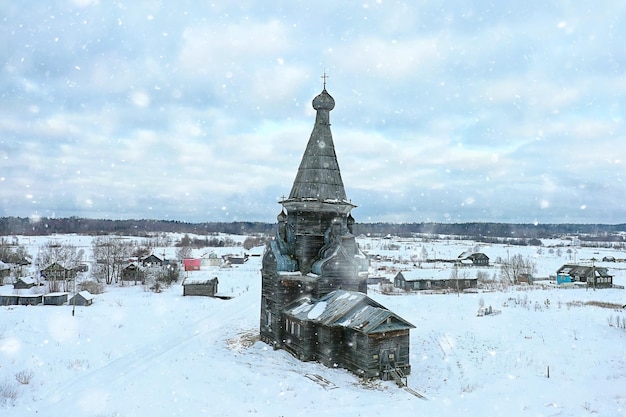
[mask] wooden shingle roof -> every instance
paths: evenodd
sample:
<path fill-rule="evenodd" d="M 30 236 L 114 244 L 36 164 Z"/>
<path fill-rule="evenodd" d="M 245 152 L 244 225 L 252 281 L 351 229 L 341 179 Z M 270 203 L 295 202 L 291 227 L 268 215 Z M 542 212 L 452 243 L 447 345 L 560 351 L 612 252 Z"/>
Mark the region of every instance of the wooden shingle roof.
<path fill-rule="evenodd" d="M 335 102 L 325 88 L 313 101 L 313 106 L 317 112 L 315 123 L 289 196 L 290 200 L 302 200 L 311 199 L 319 201 L 346 201 L 346 195 L 335 151 L 329 120 L 329 112 L 334 108 Z"/>
<path fill-rule="evenodd" d="M 286 309 L 286 315 L 304 321 L 312 321 L 330 327 L 346 327 L 367 334 L 381 333 L 398 330 L 406 330 L 416 327 L 362 293 L 342 290 L 336 290 L 316 301 L 306 297 L 297 300 Z"/>

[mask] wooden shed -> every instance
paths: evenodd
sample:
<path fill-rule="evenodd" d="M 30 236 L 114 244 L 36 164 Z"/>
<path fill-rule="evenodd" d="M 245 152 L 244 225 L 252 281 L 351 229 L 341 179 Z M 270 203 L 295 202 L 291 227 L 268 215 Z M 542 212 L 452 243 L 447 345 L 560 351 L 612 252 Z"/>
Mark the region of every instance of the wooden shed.
<path fill-rule="evenodd" d="M 87 291 L 80 291 L 72 297 L 70 299 L 68 304 L 72 305 L 81 306 L 90 306 L 93 302 L 94 296 L 90 293 Z"/>
<path fill-rule="evenodd" d="M 50 293 L 43 295 L 43 304 L 46 305 L 51 305 L 60 306 L 64 304 L 68 301 L 68 295 L 70 295 L 66 292 L 52 292 L 54 293 Z"/>
<path fill-rule="evenodd" d="M 19 300 L 18 302 L 19 295 L 15 294 L 0 294 L 0 306 L 5 306 L 18 305 Z"/>
<path fill-rule="evenodd" d="M 15 282 L 14 285 L 14 289 L 26 289 L 34 287 L 37 283 L 36 279 L 32 277 L 18 277 Z"/>
<path fill-rule="evenodd" d="M 24 305 L 25 306 L 36 305 L 41 304 L 42 300 L 42 296 L 35 294 L 8 294 L 4 295 L 0 295 L 0 306 Z"/>
<path fill-rule="evenodd" d="M 33 294 L 20 294 L 17 299 L 19 305 L 23 305 L 34 306 L 42 303 L 42 297 L 41 295 Z"/>
<path fill-rule="evenodd" d="M 188 277 L 184 279 L 182 284 L 183 288 L 183 296 L 208 296 L 212 297 L 216 295 L 218 288 L 219 281 L 217 277 L 211 278 L 204 277 Z"/>

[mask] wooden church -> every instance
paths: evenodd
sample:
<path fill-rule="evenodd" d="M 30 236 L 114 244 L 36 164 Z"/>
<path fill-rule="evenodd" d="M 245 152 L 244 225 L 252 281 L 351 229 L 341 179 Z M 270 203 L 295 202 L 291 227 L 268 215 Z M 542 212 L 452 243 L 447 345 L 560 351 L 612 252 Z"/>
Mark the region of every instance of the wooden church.
<path fill-rule="evenodd" d="M 323 91 L 313 99 L 312 104 L 317 113 L 314 126 L 289 196 L 281 200 L 282 209 L 279 214 L 276 235 L 267 245 L 262 262 L 262 284 L 260 326 L 260 339 L 278 349 L 283 349 L 304 361 L 314 360 L 331 367 L 341 367 L 367 378 L 398 379 L 410 373 L 409 350 L 409 331 L 414 326 L 367 296 L 368 260 L 358 247 L 352 229 L 355 221 L 350 212 L 355 206 L 347 199 L 339 168 L 330 127 L 329 115 L 336 103 L 323 84 Z"/>

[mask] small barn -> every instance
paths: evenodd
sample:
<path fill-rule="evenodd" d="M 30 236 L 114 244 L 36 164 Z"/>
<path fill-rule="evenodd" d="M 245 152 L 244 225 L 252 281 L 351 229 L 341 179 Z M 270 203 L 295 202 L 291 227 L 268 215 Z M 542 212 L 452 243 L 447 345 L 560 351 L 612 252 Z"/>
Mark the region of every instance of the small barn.
<path fill-rule="evenodd" d="M 461 277 L 453 278 L 448 270 L 415 269 L 417 270 L 402 271 L 398 272 L 394 278 L 394 287 L 407 291 L 430 290 L 440 290 L 461 291 L 472 288 L 478 288 L 478 278 Z"/>
<path fill-rule="evenodd" d="M 37 285 L 37 282 L 35 278 L 31 277 L 18 277 L 15 282 L 13 286 L 14 286 L 14 289 L 26 289 L 31 288 Z"/>
<path fill-rule="evenodd" d="M 72 297 L 70 298 L 69 303 L 70 305 L 83 306 L 89 306 L 93 303 L 94 297 L 90 292 L 86 291 L 80 291 Z"/>
<path fill-rule="evenodd" d="M 54 292 L 43 295 L 43 305 L 51 305 L 60 306 L 66 303 L 68 300 L 69 293 L 65 292 Z"/>
<path fill-rule="evenodd" d="M 218 287 L 219 281 L 217 277 L 212 278 L 208 278 L 205 276 L 195 278 L 197 277 L 187 277 L 184 279 L 182 284 L 183 288 L 183 296 L 207 296 L 212 297 L 216 295 L 218 291 Z"/>

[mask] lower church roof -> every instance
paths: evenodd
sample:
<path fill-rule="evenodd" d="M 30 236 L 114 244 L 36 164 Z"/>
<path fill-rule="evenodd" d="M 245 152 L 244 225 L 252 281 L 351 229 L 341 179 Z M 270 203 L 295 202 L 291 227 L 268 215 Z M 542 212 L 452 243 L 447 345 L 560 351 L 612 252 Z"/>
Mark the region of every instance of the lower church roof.
<path fill-rule="evenodd" d="M 314 300 L 309 297 L 303 297 L 297 300 L 285 309 L 285 315 L 301 321 L 308 321 L 330 327 L 346 327 L 367 334 L 373 334 L 415 328 L 412 324 L 401 318 L 363 293 L 341 290 L 336 290 L 318 300 Z"/>

